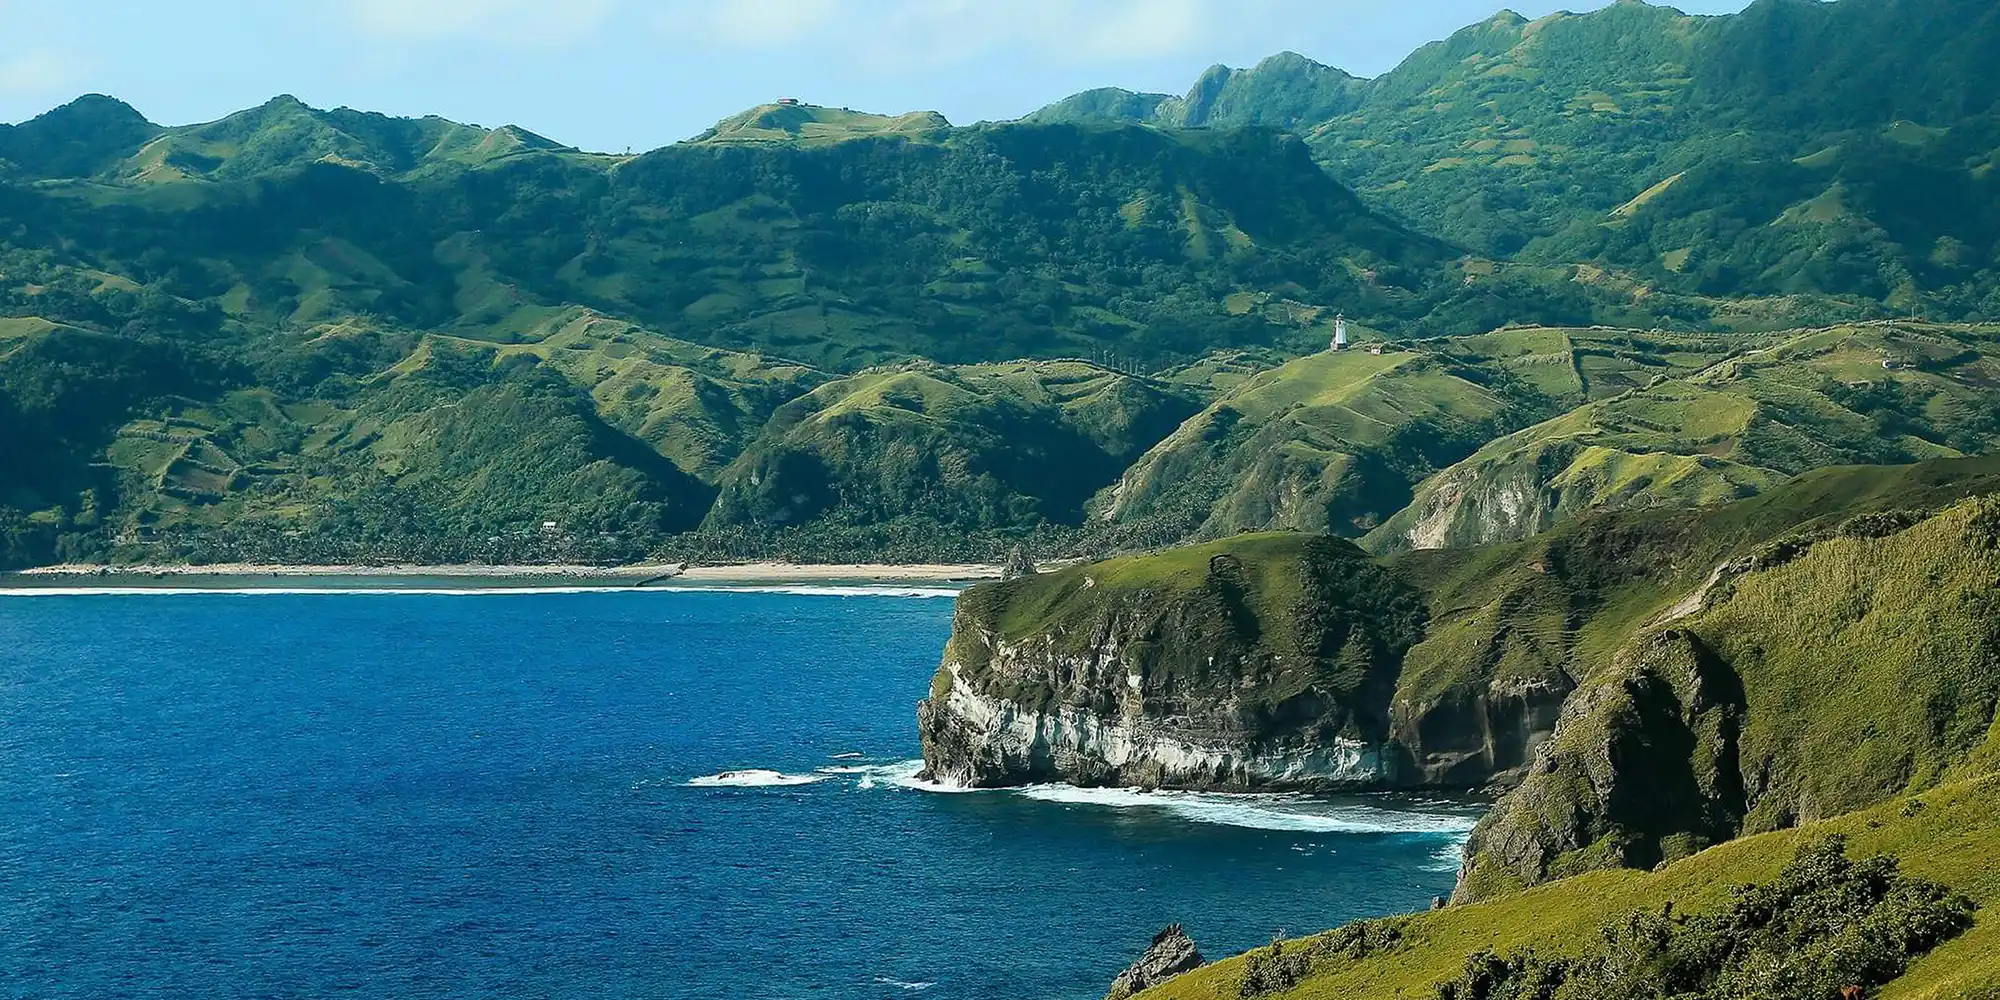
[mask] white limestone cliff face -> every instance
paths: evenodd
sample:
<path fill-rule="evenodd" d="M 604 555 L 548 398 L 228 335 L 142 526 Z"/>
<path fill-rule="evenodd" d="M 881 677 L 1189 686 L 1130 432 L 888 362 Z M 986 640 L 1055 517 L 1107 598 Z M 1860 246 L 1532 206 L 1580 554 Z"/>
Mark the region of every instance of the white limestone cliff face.
<path fill-rule="evenodd" d="M 949 689 L 942 700 L 930 699 L 919 709 L 928 771 L 934 781 L 962 787 L 988 787 L 1054 781 L 1079 784 L 1216 789 L 1322 789 L 1384 787 L 1393 778 L 1381 746 L 1336 737 L 1324 742 L 1251 740 L 1251 734 L 1204 728 L 1190 719 L 1153 719 L 1137 713 L 1107 717 L 1072 705 L 1035 710 L 977 691 L 951 663 Z"/>

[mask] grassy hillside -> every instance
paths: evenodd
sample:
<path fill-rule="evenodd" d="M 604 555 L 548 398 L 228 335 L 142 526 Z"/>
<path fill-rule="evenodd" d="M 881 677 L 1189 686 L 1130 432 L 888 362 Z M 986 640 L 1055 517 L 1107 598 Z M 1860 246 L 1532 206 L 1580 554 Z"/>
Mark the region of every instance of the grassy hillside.
<path fill-rule="evenodd" d="M 1701 506 L 1757 493 L 1808 469 L 1840 464 L 1893 463 L 1986 452 L 2000 444 L 2000 426 L 1990 393 L 2000 376 L 1995 354 L 2000 328 L 1902 324 L 1836 328 L 1791 335 L 1709 367 L 1589 404 L 1492 443 L 1421 485 L 1412 504 L 1371 535 L 1367 544 L 1378 550 L 1443 547 L 1523 538 L 1587 509 Z"/>
<path fill-rule="evenodd" d="M 915 139 L 938 138 L 951 127 L 949 121 L 934 112 L 914 112 L 897 116 L 881 115 L 802 104 L 775 104 L 756 107 L 724 120 L 692 141 L 696 143 L 723 144 L 775 143 L 817 145 L 869 137 L 900 136 Z"/>
<path fill-rule="evenodd" d="M 1670 903 L 1680 915 L 1717 913 L 1730 904 L 1734 886 L 1772 882 L 1801 847 L 1832 834 L 1843 835 L 1851 857 L 1896 856 L 1904 872 L 1946 885 L 1981 905 L 1971 929 L 1936 948 L 1872 995 L 1894 1000 L 1984 998 L 2000 983 L 2000 883 L 1989 860 L 2000 847 L 2000 778 L 1986 776 L 1946 785 L 1923 794 L 1789 830 L 1739 839 L 1677 861 L 1656 872 L 1597 872 L 1484 902 L 1384 922 L 1395 929 L 1392 945 L 1370 951 L 1346 945 L 1353 933 L 1289 941 L 1285 950 L 1311 956 L 1293 987 L 1263 995 L 1290 998 L 1426 998 L 1465 972 L 1469 959 L 1484 953 L 1574 956 L 1599 942 L 1598 928 L 1623 922 L 1630 913 L 1657 915 Z M 1162 1000 L 1241 997 L 1247 959 L 1238 956 L 1184 976 L 1140 996 Z M 1316 940 L 1343 946 L 1314 949 Z"/>
<path fill-rule="evenodd" d="M 1211 736 L 1235 730 L 1249 740 L 1383 740 L 1388 732 L 1386 708 L 1402 655 L 1421 634 L 1425 615 L 1421 595 L 1349 543 L 1320 536 L 1268 532 L 1157 553 L 1123 557 L 968 590 L 962 598 L 946 662 L 932 688 L 938 698 L 959 682 L 1033 712 L 1066 705 L 1117 719 L 1116 701 L 1127 694 L 1144 702 L 1147 713 L 1173 716 L 1168 730 L 1180 726 Z"/>
<path fill-rule="evenodd" d="M 1413 485 L 1510 429 L 1663 376 L 1697 370 L 1742 347 L 1743 340 L 1686 336 L 1636 337 L 1628 332 L 1524 328 L 1471 337 L 1391 346 L 1379 355 L 1368 352 L 1365 334 L 1352 352 L 1310 355 L 1235 382 L 1214 403 L 1137 461 L 1098 504 L 1104 535 L 1122 544 L 1154 545 L 1254 530 L 1289 529 L 1359 536 L 1409 504 Z"/>
<path fill-rule="evenodd" d="M 2000 929 L 1987 911 L 2000 899 L 1989 861 L 2000 833 L 1994 772 L 2000 765 L 2000 640 L 1994 583 L 2000 576 L 2000 469 L 1989 459 L 1819 471 L 1763 496 L 1711 510 L 1596 515 L 1529 542 L 1462 551 L 1410 553 L 1387 564 L 1397 581 L 1422 593 L 1430 609 L 1421 640 L 1409 648 L 1395 692 L 1398 733 L 1409 733 L 1406 704 L 1458 693 L 1487 699 L 1480 713 L 1431 713 L 1431 723 L 1482 736 L 1468 715 L 1487 716 L 1506 677 L 1531 678 L 1535 656 L 1575 682 L 1552 735 L 1519 748 L 1533 766 L 1473 835 L 1459 901 L 1443 911 L 1366 923 L 1218 963 L 1145 994 L 1160 997 L 1435 997 L 1443 984 L 1503 983 L 1524 969 L 1578 976 L 1605 953 L 1636 963 L 1667 933 L 1688 933 L 1731 905 L 1736 885 L 1773 882 L 1799 848 L 1840 832 L 1857 859 L 1894 852 L 1910 874 L 1936 880 L 1982 905 L 1971 928 L 1903 967 L 1882 966 L 1880 997 L 1985 997 L 2000 977 L 1988 958 Z M 1173 553 L 1136 566 L 1175 566 Z M 1021 627 L 1047 627 L 1039 611 Z"/>
<path fill-rule="evenodd" d="M 1940 513 L 1891 512 L 1850 519 L 1830 531 L 1789 536 L 1730 565 L 1678 610 L 1692 615 L 1643 632 L 1581 680 L 1537 766 L 1474 832 L 1459 895 L 1474 900 L 1540 881 L 1608 866 L 1647 867 L 1744 832 L 1782 828 L 1929 788 L 1959 772 L 1991 766 L 2000 683 L 1994 581 L 2000 578 L 2000 507 L 1989 497 L 1956 504 Z"/>
<path fill-rule="evenodd" d="M 871 371 L 830 383 L 782 407 L 753 447 L 722 474 L 720 497 L 707 519 L 710 528 L 781 528 L 827 519 L 858 527 L 904 520 L 932 525 L 935 532 L 975 531 L 1043 523 L 1078 526 L 1088 497 L 1119 474 L 1136 455 L 1173 430 L 1198 406 L 1191 394 L 1080 362 L 1045 362 L 960 367 L 920 364 Z"/>

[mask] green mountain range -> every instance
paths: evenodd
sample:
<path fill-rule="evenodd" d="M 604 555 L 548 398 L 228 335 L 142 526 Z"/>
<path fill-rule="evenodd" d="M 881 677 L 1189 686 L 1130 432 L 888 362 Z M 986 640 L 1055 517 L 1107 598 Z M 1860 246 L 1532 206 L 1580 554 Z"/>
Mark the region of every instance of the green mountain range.
<path fill-rule="evenodd" d="M 586 153 L 522 130 L 310 108 L 286 96 L 213 123 L 165 128 L 111 97 L 89 96 L 0 133 L 0 424 L 13 452 L 0 475 L 0 564 L 79 559 L 443 559 L 996 556 L 1018 542 L 1044 554 L 1102 554 L 1277 528 L 1362 537 L 1377 551 L 1522 537 L 1586 509 L 1711 502 L 1751 494 L 1814 467 L 1982 452 L 1992 444 L 1989 349 L 1996 247 L 1991 10 L 1955 0 L 1763 0 L 1739 16 L 1701 19 L 1634 2 L 1531 22 L 1503 13 L 1364 81 L 1292 54 L 1205 75 L 1185 97 L 1092 91 L 1014 122 L 958 128 L 931 112 L 886 115 L 788 102 L 751 108 L 690 141 L 634 157 Z M 1337 317 L 1349 321 L 1358 350 L 1325 354 Z"/>
<path fill-rule="evenodd" d="M 932 771 L 982 784 L 1025 780 L 1200 787 L 1488 787 L 1503 797 L 1471 838 L 1453 906 L 1262 948 L 1168 982 L 1149 997 L 1824 997 L 1989 998 L 2000 973 L 1999 809 L 2000 505 L 2000 9 L 1987 0 L 1763 0 L 1723 18 L 1622 0 L 1588 15 L 1493 16 L 1366 80 L 1291 53 L 1205 73 L 1185 96 L 1091 90 L 1013 122 L 957 127 L 932 112 L 886 115 L 791 102 L 753 107 L 691 140 L 637 156 L 588 153 L 519 129 L 311 108 L 285 96 L 210 124 L 162 127 L 115 98 L 92 95 L 0 132 L 0 570 L 63 562 L 999 561 L 1078 557 L 1073 566 L 970 591 L 919 727 Z M 1037 744 L 1011 720 L 1064 713 Z"/>
<path fill-rule="evenodd" d="M 1275 125 L 1304 137 L 1322 165 L 1372 203 L 1483 254 L 1550 264 L 1586 261 L 1625 270 L 1655 289 L 1721 295 L 1857 294 L 1900 310 L 1968 319 L 1993 314 L 2000 238 L 1993 173 L 2000 151 L 2000 89 L 1985 67 L 2000 40 L 2000 13 L 1980 0 L 1759 0 L 1737 16 L 1697 17 L 1631 0 L 1586 15 L 1555 14 L 1532 22 L 1507 12 L 1424 48 L 1381 77 L 1364 82 L 1289 52 L 1244 71 L 1213 68 L 1182 98 L 1107 90 L 1081 94 L 1035 113 L 1031 121 L 1131 121 L 1169 127 Z"/>

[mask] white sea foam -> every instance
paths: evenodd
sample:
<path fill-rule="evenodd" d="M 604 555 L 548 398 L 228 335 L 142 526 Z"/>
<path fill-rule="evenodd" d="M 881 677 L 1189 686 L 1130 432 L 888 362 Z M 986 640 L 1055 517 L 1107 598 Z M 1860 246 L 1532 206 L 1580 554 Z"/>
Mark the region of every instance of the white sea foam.
<path fill-rule="evenodd" d="M 923 771 L 924 763 L 921 759 L 884 764 L 872 765 L 864 768 L 858 786 L 863 789 L 870 789 L 884 786 L 901 789 L 943 793 L 967 792 L 980 790 L 944 785 L 919 779 L 918 775 Z"/>
<path fill-rule="evenodd" d="M 875 977 L 874 982 L 878 984 L 889 986 L 909 992 L 918 992 L 930 989 L 937 984 L 933 982 L 910 982 L 887 977 Z"/>
<path fill-rule="evenodd" d="M 808 785 L 830 779 L 831 775 L 791 775 L 776 771 L 760 769 L 749 769 L 723 772 L 715 775 L 696 778 L 687 782 L 688 787 L 713 787 L 746 788 L 782 787 Z"/>
<path fill-rule="evenodd" d="M 828 585 L 824 586 L 562 586 L 528 587 L 182 587 L 178 586 L 30 587 L 0 588 L 0 597 L 180 596 L 441 596 L 452 597 L 535 596 L 616 593 L 725 593 L 923 599 L 957 598 L 960 590 L 948 588 Z"/>
<path fill-rule="evenodd" d="M 826 775 L 861 775 L 870 773 L 871 768 L 866 766 L 830 766 L 815 769 L 815 773 Z"/>
<path fill-rule="evenodd" d="M 1456 872 L 1461 868 L 1463 848 L 1468 839 L 1467 835 L 1459 835 L 1452 838 L 1433 852 L 1431 860 L 1424 867 L 1425 871 L 1440 872 Z"/>
<path fill-rule="evenodd" d="M 1469 831 L 1477 820 L 1460 814 L 1392 809 L 1360 802 L 1318 799 L 1302 795 L 1231 794 L 1170 791 L 1152 792 L 1120 788 L 1088 789 L 1065 785 L 1043 785 L 1018 790 L 1018 795 L 1043 802 L 1117 809 L 1143 808 L 1162 811 L 1189 821 L 1275 831 L 1319 833 L 1461 835 Z"/>
<path fill-rule="evenodd" d="M 831 755 L 828 759 L 837 760 L 861 760 L 866 758 L 866 754 L 858 752 L 848 752 Z"/>

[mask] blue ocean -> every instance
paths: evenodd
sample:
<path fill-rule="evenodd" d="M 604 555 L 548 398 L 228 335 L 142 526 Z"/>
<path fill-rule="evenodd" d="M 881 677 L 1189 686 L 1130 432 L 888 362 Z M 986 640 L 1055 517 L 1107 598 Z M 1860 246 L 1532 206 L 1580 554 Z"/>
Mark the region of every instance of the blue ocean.
<path fill-rule="evenodd" d="M 919 592 L 547 592 L 0 595 L 0 994 L 8 997 L 731 998 L 1039 998 L 1095 1000 L 1162 925 L 1182 921 L 1211 958 L 1355 918 L 1421 908 L 1451 887 L 1456 851 L 1474 815 L 1463 805 L 1389 798 L 1238 797 L 1044 789 L 950 794 L 917 786 L 914 713 L 948 635 L 952 598 Z"/>

